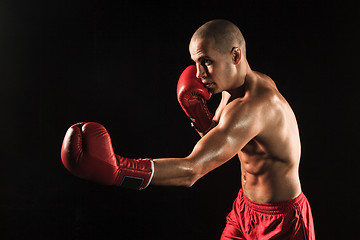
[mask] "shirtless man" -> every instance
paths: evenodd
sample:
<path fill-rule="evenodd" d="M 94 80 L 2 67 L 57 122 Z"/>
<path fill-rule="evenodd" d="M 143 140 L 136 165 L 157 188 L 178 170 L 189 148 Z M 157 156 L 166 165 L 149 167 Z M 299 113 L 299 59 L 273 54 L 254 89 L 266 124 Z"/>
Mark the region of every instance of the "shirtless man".
<path fill-rule="evenodd" d="M 101 183 L 143 189 L 150 184 L 163 185 L 191 186 L 200 178 L 237 155 L 241 164 L 241 179 L 242 187 L 227 218 L 227 224 L 220 239 L 315 239 L 314 229 L 310 206 L 301 189 L 298 171 L 301 150 L 298 127 L 294 113 L 269 76 L 252 70 L 247 62 L 245 41 L 239 29 L 227 20 L 213 20 L 203 25 L 194 33 L 189 46 L 190 55 L 195 65 L 187 68 L 181 76 L 178 85 L 178 99 L 185 112 L 192 120 L 201 137 L 190 155 L 184 158 L 148 159 L 130 159 L 113 154 L 110 138 L 104 127 L 96 123 L 82 123 L 72 126 L 66 134 L 62 149 L 62 157 L 65 167 L 74 174 L 80 177 Z M 222 93 L 222 98 L 214 116 L 208 111 L 205 100 L 218 93 Z"/>

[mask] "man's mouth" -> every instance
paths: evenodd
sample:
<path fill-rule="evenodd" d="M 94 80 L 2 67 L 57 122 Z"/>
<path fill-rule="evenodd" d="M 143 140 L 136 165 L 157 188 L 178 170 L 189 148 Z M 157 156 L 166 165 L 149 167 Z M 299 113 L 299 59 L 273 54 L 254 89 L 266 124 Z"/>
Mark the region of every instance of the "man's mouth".
<path fill-rule="evenodd" d="M 210 88 L 214 83 L 210 82 L 212 83 L 204 83 L 204 85 L 206 88 Z"/>

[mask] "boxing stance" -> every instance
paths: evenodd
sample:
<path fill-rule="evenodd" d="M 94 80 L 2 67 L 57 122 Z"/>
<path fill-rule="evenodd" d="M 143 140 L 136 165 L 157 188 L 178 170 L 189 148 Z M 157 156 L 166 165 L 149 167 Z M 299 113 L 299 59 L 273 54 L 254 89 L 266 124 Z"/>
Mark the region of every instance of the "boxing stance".
<path fill-rule="evenodd" d="M 181 106 L 192 121 L 201 138 L 196 144 L 190 155 L 184 158 L 144 159 L 130 159 L 114 154 L 109 135 L 104 127 L 97 123 L 80 123 L 71 127 L 66 134 L 61 151 L 63 163 L 68 170 L 79 177 L 104 184 L 121 186 L 138 189 L 144 189 L 150 184 L 176 186 L 191 186 L 200 178 L 237 155 L 241 165 L 241 180 L 242 187 L 227 218 L 227 224 L 220 239 L 315 239 L 313 222 L 309 203 L 302 192 L 298 172 L 301 147 L 296 118 L 290 106 L 278 90 L 274 82 L 267 76 L 251 69 L 246 57 L 245 41 L 239 29 L 233 24 L 225 20 L 214 20 L 203 25 L 192 36 L 189 47 L 191 57 L 195 64 L 187 68 L 180 77 L 177 90 L 178 99 Z M 214 115 L 209 112 L 206 102 L 212 94 L 222 93 L 222 99 Z"/>

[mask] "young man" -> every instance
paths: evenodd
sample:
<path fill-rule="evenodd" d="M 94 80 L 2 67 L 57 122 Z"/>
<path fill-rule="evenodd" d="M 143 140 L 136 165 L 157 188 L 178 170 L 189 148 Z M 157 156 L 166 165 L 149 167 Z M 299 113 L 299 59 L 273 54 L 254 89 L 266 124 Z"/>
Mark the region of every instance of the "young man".
<path fill-rule="evenodd" d="M 181 76 L 178 85 L 178 99 L 185 112 L 192 120 L 201 137 L 190 155 L 184 158 L 176 158 L 136 160 L 113 155 L 110 138 L 102 126 L 95 123 L 82 123 L 72 126 L 64 138 L 62 153 L 63 164 L 75 175 L 105 184 L 112 184 L 142 189 L 150 184 L 163 185 L 191 186 L 200 178 L 237 155 L 241 164 L 241 180 L 242 187 L 227 218 L 227 224 L 220 239 L 315 239 L 314 229 L 310 206 L 301 189 L 298 171 L 301 150 L 298 128 L 295 116 L 290 106 L 279 92 L 275 84 L 268 76 L 252 70 L 247 62 L 245 41 L 239 29 L 228 20 L 215 20 L 206 23 L 195 32 L 190 42 L 189 49 L 191 57 L 196 65 L 188 67 Z M 214 116 L 207 110 L 206 101 L 215 93 L 222 93 L 222 98 Z"/>

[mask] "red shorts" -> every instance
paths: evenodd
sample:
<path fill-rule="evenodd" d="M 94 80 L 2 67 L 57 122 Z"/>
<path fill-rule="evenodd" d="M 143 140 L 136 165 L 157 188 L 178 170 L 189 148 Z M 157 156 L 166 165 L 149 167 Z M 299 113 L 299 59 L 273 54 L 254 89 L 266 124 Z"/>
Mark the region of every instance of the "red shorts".
<path fill-rule="evenodd" d="M 303 239 L 315 240 L 315 236 L 313 220 L 310 206 L 308 201 L 304 194 L 302 193 L 297 197 L 291 200 L 277 203 L 257 203 L 252 201 L 245 196 L 242 189 L 240 189 L 238 196 L 234 202 L 232 210 L 227 217 L 227 224 L 222 234 L 221 240 L 234 239 L 259 239 L 263 240 L 272 239 L 279 239 L 283 240 L 288 239 Z"/>

